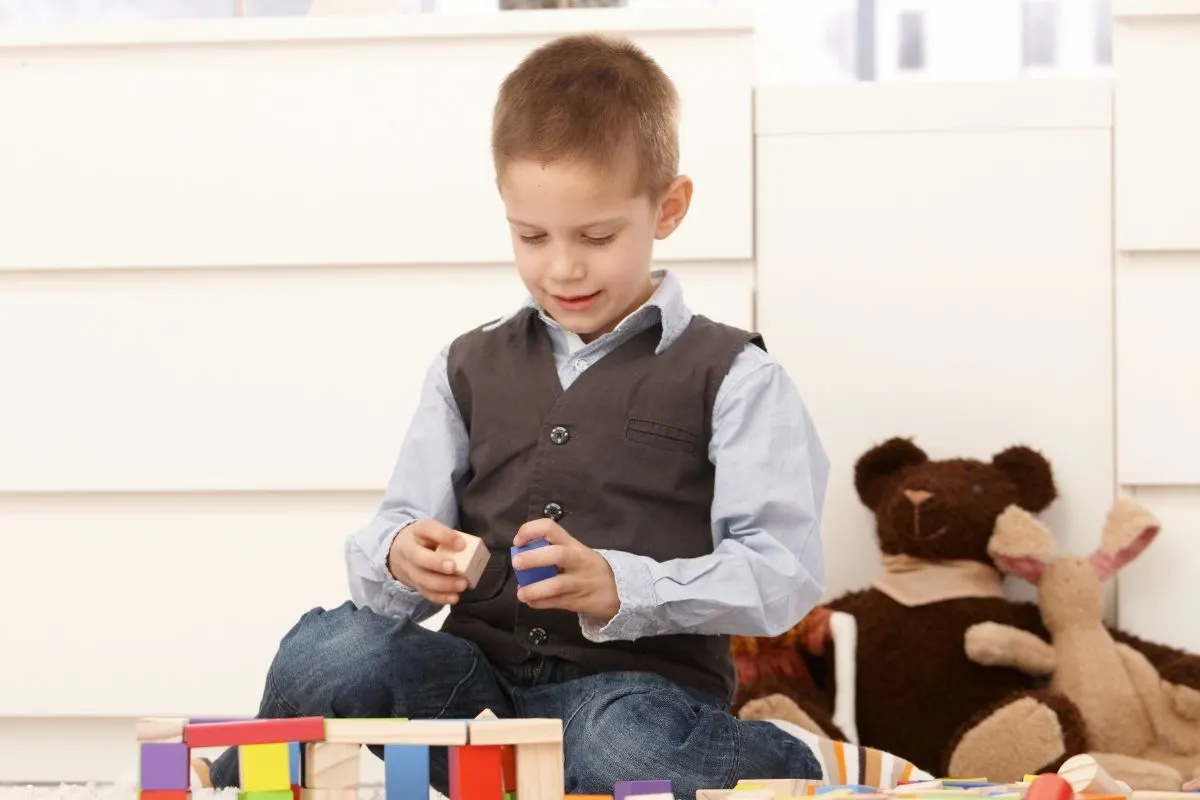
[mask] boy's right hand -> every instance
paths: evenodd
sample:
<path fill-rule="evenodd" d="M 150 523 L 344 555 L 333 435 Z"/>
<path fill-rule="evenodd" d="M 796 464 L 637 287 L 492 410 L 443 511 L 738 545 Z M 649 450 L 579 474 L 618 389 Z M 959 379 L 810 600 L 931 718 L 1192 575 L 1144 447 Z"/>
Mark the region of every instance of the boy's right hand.
<path fill-rule="evenodd" d="M 435 552 L 440 545 L 456 551 L 463 549 L 465 543 L 457 531 L 433 519 L 423 519 L 406 526 L 392 540 L 387 563 L 390 572 L 395 579 L 418 591 L 426 600 L 437 605 L 452 605 L 458 602 L 460 593 L 467 588 L 466 578 L 457 572 L 453 561 Z"/>

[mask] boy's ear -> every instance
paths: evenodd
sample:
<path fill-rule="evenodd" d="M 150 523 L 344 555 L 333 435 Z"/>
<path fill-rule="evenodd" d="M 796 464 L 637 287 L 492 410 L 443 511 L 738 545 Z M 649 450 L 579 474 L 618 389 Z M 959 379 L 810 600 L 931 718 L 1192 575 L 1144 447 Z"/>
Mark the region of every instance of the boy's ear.
<path fill-rule="evenodd" d="M 689 209 L 693 190 L 693 183 L 689 177 L 681 175 L 676 177 L 662 194 L 658 203 L 655 235 L 657 239 L 664 239 L 676 230 L 682 222 Z"/>

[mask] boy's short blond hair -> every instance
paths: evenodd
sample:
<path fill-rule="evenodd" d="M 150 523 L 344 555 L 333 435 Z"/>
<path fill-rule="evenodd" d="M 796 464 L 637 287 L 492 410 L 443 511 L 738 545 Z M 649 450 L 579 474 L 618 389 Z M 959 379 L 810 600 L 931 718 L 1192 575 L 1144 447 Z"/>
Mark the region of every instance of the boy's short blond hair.
<path fill-rule="evenodd" d="M 658 195 L 678 174 L 678 94 L 672 81 L 655 61 L 628 40 L 588 34 L 561 37 L 531 52 L 502 83 L 493 114 L 492 151 L 498 177 L 510 160 L 576 160 L 602 170 L 623 168 L 629 158 L 636 167 L 635 194 Z"/>

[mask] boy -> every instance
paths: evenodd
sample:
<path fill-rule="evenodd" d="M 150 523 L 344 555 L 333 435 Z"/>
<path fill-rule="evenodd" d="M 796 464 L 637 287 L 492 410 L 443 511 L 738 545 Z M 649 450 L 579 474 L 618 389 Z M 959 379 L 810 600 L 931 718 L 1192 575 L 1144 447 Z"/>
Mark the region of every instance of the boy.
<path fill-rule="evenodd" d="M 774 635 L 789 629 L 814 605 L 825 587 L 819 524 L 828 471 L 827 459 L 792 381 L 752 335 L 690 314 L 674 274 L 650 271 L 653 243 L 676 230 L 688 210 L 693 184 L 677 172 L 677 93 L 657 64 L 628 42 L 572 35 L 533 51 L 503 83 L 495 109 L 492 144 L 498 184 L 511 229 L 517 270 L 531 296 L 518 313 L 460 336 L 444 350 L 426 376 L 420 402 L 377 516 L 346 542 L 352 605 L 309 611 L 285 637 L 267 676 L 260 716 L 471 718 L 488 707 L 501 717 L 552 717 L 564 720 L 566 792 L 609 794 L 620 779 L 670 779 L 678 798 L 750 778 L 819 778 L 822 770 L 809 747 L 771 723 L 740 721 L 727 712 L 735 682 L 728 635 Z M 481 536 L 491 556 L 477 587 L 470 590 L 437 548 L 463 546 L 455 529 Z M 211 766 L 214 786 L 236 784 L 236 752 L 229 750 Z M 518 588 L 513 570 L 555 566 L 558 575 Z M 446 760 L 435 748 L 430 777 L 436 789 L 447 791 Z M 438 633 L 417 624 L 446 604 L 451 612 Z M 537 539 L 549 544 L 510 559 L 509 549 Z"/>

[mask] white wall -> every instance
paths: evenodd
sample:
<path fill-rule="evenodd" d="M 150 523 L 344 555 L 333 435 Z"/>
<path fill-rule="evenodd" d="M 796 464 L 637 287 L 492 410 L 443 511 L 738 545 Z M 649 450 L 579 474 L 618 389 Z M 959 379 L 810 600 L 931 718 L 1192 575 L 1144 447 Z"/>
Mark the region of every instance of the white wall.
<path fill-rule="evenodd" d="M 660 248 L 661 261 L 682 273 L 696 311 L 752 326 L 752 28 L 734 12 L 609 14 L 582 11 L 540 15 L 250 20 L 0 32 L 0 108 L 25 109 L 0 125 L 0 364 L 0 531 L 0 603 L 6 610 L 0 666 L 0 717 L 0 781 L 112 779 L 128 764 L 114 765 L 112 751 L 133 753 L 126 718 L 150 714 L 219 716 L 253 713 L 276 643 L 304 610 L 346 598 L 342 539 L 370 518 L 391 467 L 429 360 L 453 335 L 514 308 L 524 292 L 507 264 L 512 254 L 487 150 L 491 104 L 501 77 L 534 46 L 567 30 L 605 28 L 633 35 L 676 77 L 684 104 L 682 156 L 698 187 L 687 225 Z M 91 717 L 92 722 L 55 726 L 55 749 L 40 717 Z"/>
<path fill-rule="evenodd" d="M 833 594 L 861 586 L 879 571 L 872 518 L 853 490 L 853 463 L 870 446 L 892 436 L 911 436 L 934 458 L 965 456 L 986 459 L 1008 446 L 1025 443 L 1042 451 L 1053 464 L 1061 497 L 1045 516 L 1065 549 L 1090 548 L 1114 493 L 1110 86 L 1104 81 L 868 84 L 846 87 L 763 87 L 756 93 L 758 324 L 773 352 L 796 375 L 834 462 L 823 531 Z"/>
<path fill-rule="evenodd" d="M 1128 569 L 1120 585 L 1121 622 L 1161 641 L 1200 650 L 1200 627 L 1192 614 L 1198 596 L 1197 579 L 1200 574 L 1200 426 L 1195 418 L 1200 405 L 1200 186 L 1200 106 L 1196 102 L 1200 69 L 1200 1 L 1190 0 L 1125 0 L 1114 4 L 1115 123 L 1117 131 L 1115 153 L 1117 280 L 1117 343 L 1118 475 L 1122 486 L 1161 516 L 1164 528 L 1158 542 Z"/>

